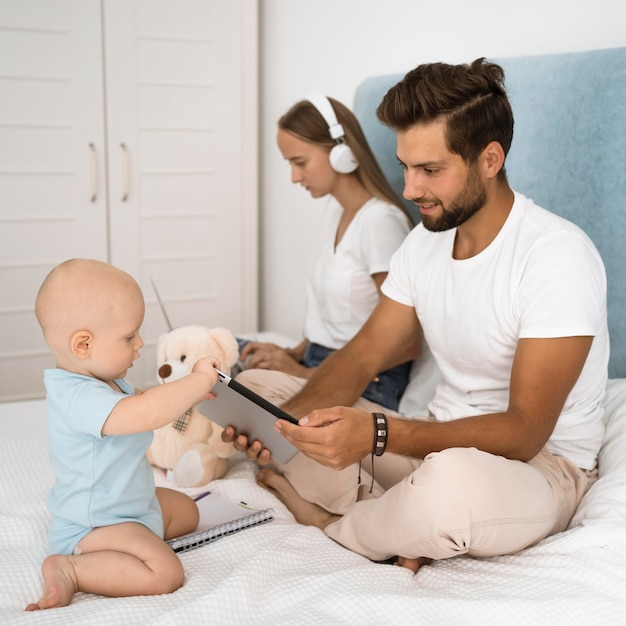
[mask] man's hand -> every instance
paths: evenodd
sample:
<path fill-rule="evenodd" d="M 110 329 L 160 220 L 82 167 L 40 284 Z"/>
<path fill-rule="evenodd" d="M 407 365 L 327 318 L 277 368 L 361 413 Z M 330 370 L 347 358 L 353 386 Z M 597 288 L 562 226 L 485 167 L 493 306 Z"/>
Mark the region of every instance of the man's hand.
<path fill-rule="evenodd" d="M 340 470 L 360 460 L 372 451 L 374 436 L 373 418 L 371 414 L 359 409 L 344 407 L 335 407 L 315 410 L 300 420 L 298 426 L 279 419 L 275 424 L 275 429 L 303 453 L 321 464 L 336 470 Z"/>
<path fill-rule="evenodd" d="M 345 407 L 315 410 L 300 420 L 297 426 L 279 418 L 274 425 L 275 430 L 279 432 L 299 450 L 317 462 L 333 469 L 339 470 L 359 461 L 370 453 L 373 446 L 374 432 L 373 419 L 370 413 L 358 409 Z M 271 453 L 258 439 L 250 443 L 245 435 L 237 435 L 233 426 L 227 426 L 222 433 L 222 441 L 232 442 L 237 450 L 244 453 L 248 459 L 257 461 L 261 466 L 272 463 Z"/>
<path fill-rule="evenodd" d="M 260 465 L 267 465 L 273 463 L 270 450 L 263 447 L 262 441 L 256 440 L 250 443 L 245 435 L 237 435 L 235 428 L 232 426 L 227 426 L 222 432 L 221 437 L 224 442 L 233 443 L 236 450 L 244 453 L 248 459 L 255 461 Z"/>

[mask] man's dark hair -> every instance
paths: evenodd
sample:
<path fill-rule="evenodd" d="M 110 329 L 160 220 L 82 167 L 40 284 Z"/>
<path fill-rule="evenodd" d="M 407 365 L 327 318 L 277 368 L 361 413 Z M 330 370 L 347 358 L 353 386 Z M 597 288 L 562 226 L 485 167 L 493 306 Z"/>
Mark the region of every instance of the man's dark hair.
<path fill-rule="evenodd" d="M 506 156 L 510 148 L 513 135 L 513 114 L 504 86 L 504 71 L 500 66 L 480 58 L 470 64 L 452 65 L 441 63 L 423 64 L 411 71 L 397 84 L 388 91 L 377 109 L 377 116 L 382 123 L 396 130 L 403 131 L 417 124 L 428 124 L 440 119 L 445 122 L 447 147 L 453 153 L 459 154 L 467 163 L 473 163 L 485 147 L 492 141 L 500 143 Z M 500 175 L 505 176 L 503 167 Z"/>

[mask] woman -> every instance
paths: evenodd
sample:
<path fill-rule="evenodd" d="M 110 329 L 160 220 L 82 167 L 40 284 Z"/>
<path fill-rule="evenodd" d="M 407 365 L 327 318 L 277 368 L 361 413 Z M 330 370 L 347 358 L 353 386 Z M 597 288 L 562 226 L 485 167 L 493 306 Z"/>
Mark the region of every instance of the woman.
<path fill-rule="evenodd" d="M 257 368 L 277 370 L 308 379 L 313 369 L 329 354 L 349 341 L 360 328 L 378 303 L 381 286 L 388 272 L 390 258 L 413 226 L 413 220 L 386 180 L 353 113 L 337 100 L 317 94 L 295 104 L 278 122 L 277 143 L 282 154 L 290 165 L 292 182 L 301 184 L 314 198 L 332 196 L 324 224 L 326 241 L 308 288 L 303 340 L 295 347 L 285 349 L 271 343 L 249 342 L 242 345 L 241 359 L 246 369 Z M 373 401 L 395 410 L 408 381 L 410 362 L 381 373 L 368 386 L 363 395 Z"/>

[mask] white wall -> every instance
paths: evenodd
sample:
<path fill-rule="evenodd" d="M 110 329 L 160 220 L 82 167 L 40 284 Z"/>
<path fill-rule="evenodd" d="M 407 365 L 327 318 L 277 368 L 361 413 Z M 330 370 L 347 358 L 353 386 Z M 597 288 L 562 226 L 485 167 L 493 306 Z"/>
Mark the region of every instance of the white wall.
<path fill-rule="evenodd" d="M 407 71 L 419 63 L 435 61 L 466 62 L 481 56 L 500 57 L 626 46 L 626 4 L 621 0 L 518 0 L 449 0 L 439 3 L 416 0 L 261 0 L 261 283 L 261 330 L 275 330 L 296 338 L 300 337 L 304 317 L 305 289 L 309 270 L 317 254 L 316 231 L 325 200 L 312 200 L 303 189 L 290 183 L 289 170 L 275 145 L 276 122 L 282 113 L 296 101 L 315 91 L 320 91 L 351 105 L 356 86 L 369 75 Z"/>

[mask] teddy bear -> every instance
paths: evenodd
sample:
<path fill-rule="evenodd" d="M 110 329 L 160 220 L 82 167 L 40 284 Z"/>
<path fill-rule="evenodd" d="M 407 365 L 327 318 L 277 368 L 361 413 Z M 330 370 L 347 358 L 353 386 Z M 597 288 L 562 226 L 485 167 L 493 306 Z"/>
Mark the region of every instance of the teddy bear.
<path fill-rule="evenodd" d="M 148 460 L 153 466 L 167 470 L 168 477 L 179 487 L 196 487 L 222 477 L 228 469 L 228 458 L 234 455 L 236 451 L 232 443 L 222 442 L 221 435 L 223 428 L 202 415 L 193 406 L 173 422 L 154 431 L 154 438 L 147 452 Z M 176 328 L 160 336 L 157 345 L 157 376 L 160 383 L 166 383 L 180 378 L 190 373 L 195 362 L 203 356 L 214 356 L 219 360 L 221 369 L 227 372 L 237 363 L 239 356 L 237 341 L 231 331 L 220 327 L 213 328 L 197 325 L 190 325 Z"/>

